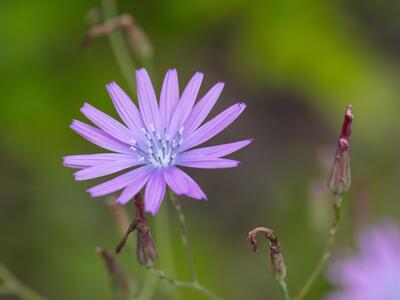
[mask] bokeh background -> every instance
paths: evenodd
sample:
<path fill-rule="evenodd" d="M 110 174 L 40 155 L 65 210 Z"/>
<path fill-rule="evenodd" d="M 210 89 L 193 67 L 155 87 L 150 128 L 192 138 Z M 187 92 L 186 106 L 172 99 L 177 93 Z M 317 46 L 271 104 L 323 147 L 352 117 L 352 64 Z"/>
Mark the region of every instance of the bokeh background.
<path fill-rule="evenodd" d="M 355 233 L 366 225 L 387 218 L 400 220 L 399 188 L 400 168 L 398 161 L 400 129 L 399 124 L 400 2 L 371 0 L 363 1 L 272 0 L 266 1 L 178 0 L 118 1 L 118 13 L 131 14 L 146 33 L 154 46 L 153 78 L 158 92 L 164 71 L 172 67 L 177 67 L 182 88 L 196 70 L 206 73 L 201 95 L 217 81 L 225 81 L 226 87 L 213 114 L 239 100 L 248 103 L 247 111 L 227 130 L 218 136 L 214 143 L 254 137 L 254 143 L 233 156 L 243 162 L 238 168 L 227 170 L 190 170 L 207 194 L 210 201 L 201 203 L 183 198 L 195 260 L 200 279 L 206 286 L 228 299 L 281 299 L 271 276 L 265 243 L 257 254 L 252 253 L 246 239 L 248 230 L 260 225 L 272 227 L 280 237 L 288 269 L 288 284 L 292 292 L 300 288 L 315 264 L 325 242 L 330 221 L 332 200 L 324 187 L 327 166 L 332 159 L 346 104 L 352 104 L 354 109 L 352 164 L 353 185 L 344 202 L 344 218 L 340 232 L 337 253 L 353 245 Z M 61 157 L 69 154 L 94 153 L 98 150 L 67 128 L 73 118 L 84 119 L 78 111 L 85 100 L 112 115 L 114 111 L 104 87 L 105 83 L 115 80 L 135 98 L 133 82 L 134 69 L 142 64 L 136 59 L 122 65 L 130 83 L 123 76 L 107 37 L 95 39 L 87 49 L 81 45 L 85 33 L 97 18 L 102 18 L 101 10 L 109 1 L 2 0 L 0 4 L 0 74 L 1 96 L 0 123 L 0 258 L 23 282 L 52 299 L 111 299 L 109 277 L 94 248 L 100 245 L 112 251 L 121 237 L 104 198 L 91 199 L 84 190 L 98 182 L 73 182 L 72 170 L 62 167 Z M 152 225 L 160 251 L 160 262 L 168 272 L 184 279 L 189 277 L 176 219 L 170 203 L 164 202 L 162 216 L 169 219 L 170 227 L 161 231 Z M 118 260 L 140 286 L 145 271 L 138 266 L 133 251 L 126 249 Z M 158 281 L 153 299 L 206 299 L 200 293 L 179 289 L 179 296 L 173 296 L 170 290 Z M 306 299 L 322 299 L 331 288 L 322 275 Z M 0 295 L 0 299 L 17 299 L 12 296 Z"/>

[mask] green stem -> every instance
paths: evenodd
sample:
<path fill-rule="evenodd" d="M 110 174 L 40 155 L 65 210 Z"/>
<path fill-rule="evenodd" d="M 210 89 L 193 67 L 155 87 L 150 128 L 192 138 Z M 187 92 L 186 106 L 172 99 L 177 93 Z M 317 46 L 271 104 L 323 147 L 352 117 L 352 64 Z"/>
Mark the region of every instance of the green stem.
<path fill-rule="evenodd" d="M 135 69 L 135 65 L 133 60 L 130 54 L 129 48 L 127 45 L 124 35 L 120 32 L 113 32 L 108 35 L 113 54 L 114 54 L 115 58 L 124 77 L 134 91 L 135 89 L 135 83 L 133 79 L 133 70 Z M 117 15 L 117 9 L 116 4 L 114 0 L 102 0 L 102 11 L 106 19 L 111 19 Z"/>
<path fill-rule="evenodd" d="M 161 279 L 166 281 L 170 284 L 176 287 L 185 288 L 190 288 L 198 291 L 206 295 L 211 299 L 218 300 L 222 300 L 222 298 L 215 294 L 211 291 L 205 287 L 200 284 L 199 282 L 191 281 L 181 281 L 167 275 L 166 273 L 159 269 L 153 267 L 149 267 L 150 270 L 154 273 Z"/>
<path fill-rule="evenodd" d="M 280 289 L 281 290 L 285 300 L 291 300 L 291 299 L 287 285 L 285 281 L 280 279 L 276 279 L 278 285 Z"/>
<path fill-rule="evenodd" d="M 5 293 L 6 289 L 11 293 L 16 295 L 25 300 L 46 300 L 47 298 L 39 294 L 21 282 L 8 270 L 4 264 L 0 262 L 0 278 L 3 282 L 3 289 L 0 291 Z"/>
<path fill-rule="evenodd" d="M 333 204 L 334 212 L 334 219 L 331 227 L 329 233 L 329 238 L 325 250 L 322 255 L 319 261 L 312 272 L 310 276 L 303 287 L 293 299 L 294 300 L 299 300 L 303 299 L 306 294 L 317 278 L 325 266 L 327 262 L 331 256 L 333 247 L 335 243 L 340 221 L 341 217 L 341 210 L 342 196 L 338 193 L 335 197 L 334 206 Z"/>
<path fill-rule="evenodd" d="M 197 274 L 195 268 L 194 261 L 190 244 L 188 238 L 188 233 L 186 221 L 181 205 L 178 198 L 176 198 L 172 191 L 168 189 L 168 196 L 175 208 L 178 218 L 180 225 L 181 238 L 185 251 L 188 263 L 189 268 L 191 273 L 192 280 L 193 282 L 197 282 L 198 281 Z"/>
<path fill-rule="evenodd" d="M 159 249 L 158 249 L 161 254 L 158 259 L 158 262 L 161 269 L 165 270 L 174 276 L 176 274 L 175 270 L 173 253 L 172 246 L 169 218 L 167 206 L 163 205 L 165 206 L 158 211 L 157 216 L 154 220 L 157 244 Z M 179 298 L 179 295 L 173 295 L 177 293 L 170 285 L 165 285 L 166 290 L 169 294 L 171 298 L 175 299 Z"/>

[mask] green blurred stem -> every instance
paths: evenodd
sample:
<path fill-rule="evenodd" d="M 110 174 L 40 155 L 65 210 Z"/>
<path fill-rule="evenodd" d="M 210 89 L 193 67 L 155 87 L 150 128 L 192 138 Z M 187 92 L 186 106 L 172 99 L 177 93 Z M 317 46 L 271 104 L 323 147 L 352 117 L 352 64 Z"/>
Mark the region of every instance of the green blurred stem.
<path fill-rule="evenodd" d="M 211 299 L 223 299 L 221 298 L 199 283 L 196 271 L 191 247 L 189 242 L 187 226 L 185 216 L 178 198 L 177 198 L 170 189 L 167 193 L 169 199 L 173 204 L 175 208 L 180 225 L 181 238 L 185 251 L 192 279 L 191 281 L 183 281 L 177 280 L 167 275 L 162 271 L 158 269 L 152 268 L 153 272 L 155 272 L 158 276 L 158 277 L 167 281 L 171 284 L 178 287 L 182 287 L 191 288 L 199 291 L 206 295 Z"/>
<path fill-rule="evenodd" d="M 11 273 L 1 261 L 0 263 L 0 278 L 3 282 L 3 284 L 0 288 L 0 294 L 4 294 L 8 293 L 10 294 L 14 294 L 18 296 L 24 300 L 46 300 L 47 298 L 39 294 L 28 287 L 17 279 L 16 276 Z"/>
<path fill-rule="evenodd" d="M 158 258 L 158 262 L 161 269 L 165 270 L 173 276 L 176 274 L 175 269 L 172 243 L 171 239 L 170 224 L 168 207 L 165 204 L 158 212 L 156 217 L 154 218 L 154 222 L 156 234 L 156 239 L 158 247 L 158 251 L 160 254 Z M 164 286 L 171 299 L 176 299 L 180 298 L 177 291 L 173 289 L 169 284 Z"/>
<path fill-rule="evenodd" d="M 280 289 L 281 290 L 285 300 L 291 300 L 291 299 L 287 285 L 285 281 L 280 278 L 276 278 L 277 283 Z"/>
<path fill-rule="evenodd" d="M 189 268 L 191 273 L 192 281 L 194 282 L 198 282 L 197 274 L 195 268 L 194 261 L 191 248 L 188 237 L 188 233 L 186 221 L 185 216 L 183 212 L 182 207 L 180 203 L 178 198 L 176 197 L 175 196 L 171 190 L 168 190 L 168 196 L 175 208 L 178 218 L 180 224 L 181 238 L 183 246 L 184 246 L 185 252 L 187 259 Z"/>
<path fill-rule="evenodd" d="M 134 299 L 137 300 L 147 300 L 151 299 L 154 293 L 156 280 L 156 276 L 153 274 L 147 271 L 145 275 L 143 287 L 139 295 Z"/>
<path fill-rule="evenodd" d="M 115 58 L 124 77 L 129 84 L 133 91 L 135 90 L 135 83 L 133 79 L 133 70 L 135 69 L 135 65 L 133 60 L 130 54 L 129 48 L 126 42 L 124 35 L 120 32 L 113 32 L 108 35 L 111 47 L 114 54 Z M 117 16 L 117 8 L 116 4 L 114 0 L 102 0 L 102 11 L 104 15 L 105 19 L 110 19 Z"/>
<path fill-rule="evenodd" d="M 204 294 L 210 298 L 211 299 L 218 300 L 222 300 L 222 298 L 215 294 L 211 291 L 205 287 L 200 284 L 199 282 L 191 281 L 184 281 L 178 280 L 167 275 L 166 273 L 159 269 L 153 267 L 149 267 L 150 270 L 154 273 L 161 279 L 166 281 L 170 284 L 177 287 L 184 288 L 190 288 L 198 291 Z"/>
<path fill-rule="evenodd" d="M 293 299 L 294 300 L 299 300 L 303 299 L 306 294 L 317 278 L 325 266 L 327 262 L 331 256 L 332 250 L 335 243 L 340 221 L 341 217 L 341 213 L 342 195 L 337 193 L 334 197 L 335 197 L 333 206 L 334 210 L 334 219 L 331 228 L 330 228 L 328 241 L 325 249 L 318 263 L 312 272 L 310 276 L 303 287 Z"/>

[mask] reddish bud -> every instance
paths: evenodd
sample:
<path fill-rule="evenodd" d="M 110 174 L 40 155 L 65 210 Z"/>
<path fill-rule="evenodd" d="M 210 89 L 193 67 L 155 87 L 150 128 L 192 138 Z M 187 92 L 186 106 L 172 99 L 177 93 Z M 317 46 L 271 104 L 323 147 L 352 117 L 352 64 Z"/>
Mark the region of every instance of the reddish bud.
<path fill-rule="evenodd" d="M 336 195 L 342 194 L 347 191 L 350 187 L 351 183 L 350 160 L 350 150 L 352 127 L 353 114 L 352 113 L 352 107 L 350 104 L 346 109 L 341 133 L 339 137 L 338 142 L 337 148 L 334 160 L 330 170 L 327 182 L 328 188 Z"/>

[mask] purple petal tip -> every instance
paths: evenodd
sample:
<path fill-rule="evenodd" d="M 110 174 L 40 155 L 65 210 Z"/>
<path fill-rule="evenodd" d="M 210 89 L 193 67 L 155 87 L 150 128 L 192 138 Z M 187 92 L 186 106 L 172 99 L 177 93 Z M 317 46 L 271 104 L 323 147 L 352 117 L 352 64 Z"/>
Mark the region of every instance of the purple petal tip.
<path fill-rule="evenodd" d="M 221 89 L 221 91 L 222 91 L 225 85 L 225 83 L 223 82 L 217 82 L 215 85 L 216 88 Z"/>
<path fill-rule="evenodd" d="M 89 103 L 85 102 L 81 108 L 80 110 L 83 114 L 87 109 L 90 109 L 92 107 Z"/>
<path fill-rule="evenodd" d="M 123 203 L 118 199 L 115 201 L 113 202 L 119 204 L 122 206 L 127 203 L 131 201 L 130 200 L 124 203 Z"/>
<path fill-rule="evenodd" d="M 238 103 L 238 106 L 241 108 L 239 109 L 243 109 L 242 110 L 246 108 L 247 105 L 245 103 L 241 102 L 242 103 Z"/>
<path fill-rule="evenodd" d="M 92 188 L 89 189 L 85 191 L 88 193 L 89 193 L 90 197 L 94 197 L 93 198 L 97 197 L 95 192 L 92 191 Z"/>
<path fill-rule="evenodd" d="M 196 72 L 195 75 L 195 76 L 203 78 L 204 77 L 204 73 L 200 72 Z"/>
<path fill-rule="evenodd" d="M 113 80 L 112 82 L 110 82 L 106 84 L 106 88 L 108 91 L 113 88 L 116 84 Z"/>
<path fill-rule="evenodd" d="M 74 119 L 73 121 L 72 119 L 71 125 L 70 123 L 69 128 L 73 129 L 74 131 L 75 127 L 76 129 L 77 123 L 80 122 Z"/>
<path fill-rule="evenodd" d="M 67 156 L 66 156 L 62 158 L 62 162 L 63 166 L 69 167 L 68 158 Z"/>
<path fill-rule="evenodd" d="M 141 68 L 136 70 L 136 75 L 141 75 L 143 73 L 147 73 L 146 69 L 145 68 Z"/>
<path fill-rule="evenodd" d="M 148 209 L 146 210 L 145 208 L 145 212 L 149 213 L 150 215 L 154 217 L 156 215 L 157 211 L 156 210 L 152 210 Z"/>
<path fill-rule="evenodd" d="M 248 143 L 244 146 L 246 146 L 254 142 L 256 140 L 254 139 L 248 139 L 247 142 Z"/>

